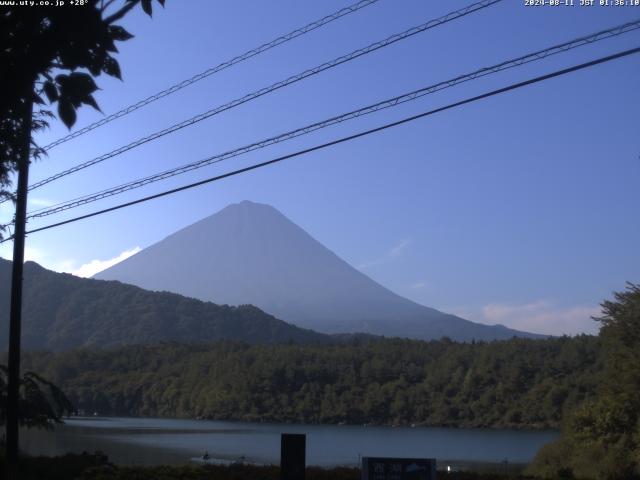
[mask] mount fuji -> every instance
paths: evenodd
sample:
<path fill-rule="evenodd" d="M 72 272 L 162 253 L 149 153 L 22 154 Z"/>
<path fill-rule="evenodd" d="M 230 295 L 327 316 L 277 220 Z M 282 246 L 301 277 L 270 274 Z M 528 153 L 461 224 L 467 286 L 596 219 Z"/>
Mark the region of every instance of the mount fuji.
<path fill-rule="evenodd" d="M 229 206 L 214 214 L 173 234 L 123 261 L 95 275 L 95 279 L 114 280 L 135 285 L 148 290 L 167 291 L 219 304 L 239 305 L 252 304 L 286 322 L 325 333 L 368 333 L 378 335 L 424 339 L 438 339 L 445 336 L 458 341 L 507 339 L 514 336 L 536 338 L 543 336 L 510 329 L 504 326 L 479 324 L 421 305 L 394 293 L 351 266 L 270 205 L 244 201 Z"/>

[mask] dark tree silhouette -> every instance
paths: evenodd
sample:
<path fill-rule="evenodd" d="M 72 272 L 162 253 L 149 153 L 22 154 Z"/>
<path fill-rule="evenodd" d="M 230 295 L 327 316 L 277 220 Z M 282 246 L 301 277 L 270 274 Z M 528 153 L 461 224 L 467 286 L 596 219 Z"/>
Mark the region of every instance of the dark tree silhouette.
<path fill-rule="evenodd" d="M 0 200 L 14 197 L 11 192 L 11 172 L 18 171 L 15 201 L 13 260 L 10 318 L 10 332 L 6 405 L 7 472 L 9 478 L 18 478 L 18 425 L 20 413 L 20 345 L 22 286 L 29 162 L 45 153 L 33 142 L 32 133 L 47 126 L 47 119 L 55 116 L 45 108 L 45 96 L 51 105 L 57 103 L 57 115 L 70 129 L 76 120 L 76 111 L 83 104 L 99 108 L 92 94 L 98 89 L 93 79 L 103 73 L 117 77 L 121 77 L 119 65 L 112 55 L 117 52 L 116 42 L 129 40 L 133 36 L 116 23 L 139 4 L 149 16 L 152 12 L 152 0 L 79 0 L 76 5 L 56 6 L 39 6 L 16 5 L 0 9 Z M 157 0 L 163 6 L 165 0 Z"/>
<path fill-rule="evenodd" d="M 543 477 L 557 477 L 563 475 L 568 478 L 587 478 L 613 480 L 623 480 L 640 479 L 640 375 L 640 285 L 628 283 L 626 291 L 614 293 L 614 300 L 603 301 L 600 336 L 603 346 L 603 367 L 595 397 L 586 402 L 568 417 L 560 440 L 544 447 L 539 453 L 530 469 L 533 474 Z"/>
<path fill-rule="evenodd" d="M 31 149 L 31 155 L 36 158 L 44 153 L 32 142 L 31 133 L 45 128 L 55 115 L 45 107 L 47 100 L 50 105 L 57 104 L 57 116 L 70 128 L 76 122 L 76 110 L 84 104 L 100 109 L 93 96 L 98 87 L 93 78 L 104 73 L 121 79 L 120 68 L 113 55 L 117 51 L 116 42 L 129 40 L 133 36 L 117 23 L 139 3 L 148 15 L 152 15 L 152 0 L 86 0 L 83 5 L 61 7 L 49 6 L 29 7 L 28 6 L 0 7 L 0 200 L 14 197 L 9 189 L 11 182 L 10 174 L 17 170 L 19 160 L 26 149 Z M 157 0 L 163 6 L 165 0 Z"/>
<path fill-rule="evenodd" d="M 19 405 L 20 409 L 19 424 L 28 428 L 43 428 L 48 429 L 57 423 L 61 423 L 64 415 L 72 413 L 74 409 L 72 404 L 60 388 L 47 380 L 32 372 L 25 372 L 21 380 Z M 0 365 L 0 426 L 6 422 L 7 385 L 8 371 L 5 365 Z"/>

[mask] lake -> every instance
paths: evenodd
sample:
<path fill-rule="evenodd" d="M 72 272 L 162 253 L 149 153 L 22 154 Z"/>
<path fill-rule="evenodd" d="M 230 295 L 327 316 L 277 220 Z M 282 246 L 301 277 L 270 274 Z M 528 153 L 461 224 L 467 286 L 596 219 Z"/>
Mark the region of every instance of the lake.
<path fill-rule="evenodd" d="M 305 433 L 307 437 L 307 464 L 327 467 L 338 465 L 357 465 L 361 456 L 427 457 L 450 462 L 494 462 L 526 463 L 532 460 L 539 448 L 558 437 L 558 431 L 517 431 L 507 430 L 389 427 L 248 423 L 198 420 L 100 417 L 73 417 L 51 432 L 22 430 L 21 435 L 21 449 L 32 455 L 59 455 L 66 452 L 103 451 L 114 463 L 125 465 L 183 464 L 207 451 L 211 457 L 232 460 L 245 456 L 247 461 L 262 464 L 279 464 L 280 433 Z"/>

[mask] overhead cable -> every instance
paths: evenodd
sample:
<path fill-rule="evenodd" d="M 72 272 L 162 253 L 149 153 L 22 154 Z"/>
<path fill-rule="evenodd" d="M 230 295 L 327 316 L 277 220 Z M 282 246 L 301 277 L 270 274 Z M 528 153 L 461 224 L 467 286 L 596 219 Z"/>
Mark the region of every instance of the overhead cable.
<path fill-rule="evenodd" d="M 202 121 L 227 110 L 231 109 L 267 94 L 322 72 L 413 36 L 417 34 L 486 8 L 504 0 L 483 0 L 452 12 L 379 41 L 292 76 L 227 103 L 209 110 L 200 114 L 132 142 L 107 153 L 46 178 L 33 184 L 29 187 L 30 191 L 71 174 L 107 160 L 137 147 Z"/>
<path fill-rule="evenodd" d="M 468 73 L 364 107 L 249 144 L 241 147 L 126 183 L 104 190 L 72 199 L 55 205 L 41 208 L 28 213 L 27 218 L 38 218 L 54 214 L 119 194 L 178 175 L 182 174 L 285 141 L 337 124 L 375 112 L 402 104 L 465 82 L 546 58 L 550 56 L 632 31 L 640 28 L 640 19 L 562 43 Z"/>
<path fill-rule="evenodd" d="M 347 7 L 341 9 L 333 13 L 259 46 L 233 58 L 219 64 L 150 96 L 120 110 L 63 137 L 43 147 L 46 151 L 59 145 L 109 123 L 145 106 L 226 69 L 303 35 L 328 24 L 340 18 L 378 2 L 380 0 L 361 0 Z"/>
<path fill-rule="evenodd" d="M 590 67 L 634 54 L 640 53 L 640 46 L 597 59 L 540 76 L 453 103 L 374 128 L 318 145 L 266 161 L 169 190 L 76 217 L 30 230 L 27 234 L 35 233 L 111 212 L 200 186 L 271 165 L 296 157 L 376 133 L 457 107 L 514 90 Z M 10 241 L 12 236 L 0 242 Z"/>

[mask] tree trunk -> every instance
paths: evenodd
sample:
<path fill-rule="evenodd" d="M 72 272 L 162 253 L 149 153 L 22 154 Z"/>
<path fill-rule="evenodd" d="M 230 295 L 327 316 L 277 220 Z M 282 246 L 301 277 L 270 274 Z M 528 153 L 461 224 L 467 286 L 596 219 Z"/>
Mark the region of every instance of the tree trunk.
<path fill-rule="evenodd" d="M 23 122 L 22 126 L 24 135 L 23 146 L 20 156 L 17 160 L 18 174 L 17 193 L 14 232 L 11 297 L 9 335 L 7 409 L 6 429 L 7 477 L 11 480 L 18 479 L 19 404 L 21 329 L 22 296 L 24 253 L 25 239 L 28 178 L 30 155 L 34 82 L 32 82 L 25 97 Z"/>

